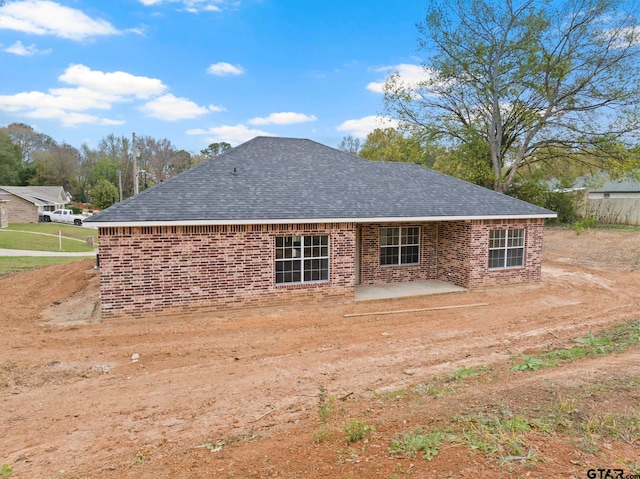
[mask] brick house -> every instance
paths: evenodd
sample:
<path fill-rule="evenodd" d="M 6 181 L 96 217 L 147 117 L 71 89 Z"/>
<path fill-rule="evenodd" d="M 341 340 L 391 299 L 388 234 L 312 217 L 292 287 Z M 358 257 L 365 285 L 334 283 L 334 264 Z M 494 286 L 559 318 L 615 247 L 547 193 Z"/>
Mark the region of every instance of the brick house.
<path fill-rule="evenodd" d="M 41 215 L 47 211 L 53 211 L 64 207 L 70 201 L 71 197 L 62 186 L 0 186 L 0 200 L 7 201 L 6 206 L 8 214 L 11 219 L 11 223 L 31 223 L 38 222 Z"/>
<path fill-rule="evenodd" d="M 107 209 L 86 221 L 99 228 L 102 317 L 135 316 L 207 311 L 242 305 L 280 304 L 294 299 L 353 299 L 357 285 L 437 279 L 469 288 L 540 280 L 544 218 L 556 217 L 552 212 L 493 191 L 412 164 L 368 161 L 309 140 L 266 137 L 258 137 Z"/>

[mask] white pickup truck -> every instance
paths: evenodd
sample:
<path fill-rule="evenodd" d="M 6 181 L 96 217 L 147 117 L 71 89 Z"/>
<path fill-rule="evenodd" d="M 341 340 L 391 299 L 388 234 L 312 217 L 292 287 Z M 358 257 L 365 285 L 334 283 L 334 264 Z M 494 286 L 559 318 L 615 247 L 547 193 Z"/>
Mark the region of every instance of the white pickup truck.
<path fill-rule="evenodd" d="M 74 214 L 72 210 L 64 209 L 59 209 L 52 212 L 48 211 L 42 214 L 42 218 L 44 222 L 53 222 L 62 223 L 73 224 L 77 226 L 82 226 L 83 222 L 86 218 L 86 217 L 79 215 Z"/>

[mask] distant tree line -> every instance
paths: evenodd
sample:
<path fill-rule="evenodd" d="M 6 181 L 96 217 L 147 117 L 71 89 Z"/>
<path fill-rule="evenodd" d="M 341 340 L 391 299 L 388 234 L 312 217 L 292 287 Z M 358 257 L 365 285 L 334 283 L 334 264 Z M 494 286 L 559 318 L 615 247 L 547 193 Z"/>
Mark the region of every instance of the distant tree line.
<path fill-rule="evenodd" d="M 132 196 L 134 192 L 134 153 L 137 159 L 139 192 L 163 181 L 205 160 L 223 153 L 232 147 L 227 142 L 213 143 L 196 155 L 184 150 L 178 150 L 169 139 L 157 139 L 150 136 L 136 136 L 136 146 L 132 145 L 133 137 L 108 135 L 101 139 L 95 149 L 84 144 L 78 149 L 64 142 L 58 142 L 46 134 L 35 131 L 31 126 L 21 123 L 13 123 L 0 129 L 0 185 L 15 186 L 55 185 L 64 187 L 76 201 L 89 204 L 100 209 Z"/>
<path fill-rule="evenodd" d="M 578 219 L 579 197 L 565 193 L 579 182 L 582 186 L 589 181 L 584 178 L 601 178 L 600 173 L 604 172 L 614 179 L 625 175 L 640 177 L 640 146 L 628 147 L 621 142 L 608 147 L 617 150 L 617 161 L 603 162 L 600 148 L 584 149 L 579 155 L 570 147 L 563 148 L 559 147 L 539 152 L 535 160 L 520 168 L 505 193 L 512 196 L 557 212 L 559 222 L 572 223 Z M 479 140 L 452 146 L 415 133 L 409 133 L 393 128 L 375 129 L 363 141 L 352 136 L 344 137 L 337 148 L 372 161 L 410 162 L 488 188 L 494 187 L 494 177 L 488 143 Z"/>

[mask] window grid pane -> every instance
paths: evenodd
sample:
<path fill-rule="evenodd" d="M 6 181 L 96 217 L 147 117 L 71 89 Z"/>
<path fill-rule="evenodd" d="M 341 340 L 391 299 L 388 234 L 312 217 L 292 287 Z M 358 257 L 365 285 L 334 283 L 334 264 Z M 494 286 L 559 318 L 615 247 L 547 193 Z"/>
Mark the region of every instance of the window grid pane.
<path fill-rule="evenodd" d="M 302 237 L 300 236 L 275 237 L 275 276 L 276 284 L 293 283 L 299 283 L 329 280 L 329 248 L 328 235 Z"/>
<path fill-rule="evenodd" d="M 380 229 L 380 266 L 419 264 L 419 253 L 420 231 L 420 227 L 384 227 Z"/>
<path fill-rule="evenodd" d="M 380 228 L 380 245 L 383 246 L 399 245 L 400 238 L 399 233 L 399 228 Z"/>
<path fill-rule="evenodd" d="M 398 258 L 399 251 L 397 247 L 381 247 L 380 265 L 395 265 L 399 263 L 399 256 Z"/>

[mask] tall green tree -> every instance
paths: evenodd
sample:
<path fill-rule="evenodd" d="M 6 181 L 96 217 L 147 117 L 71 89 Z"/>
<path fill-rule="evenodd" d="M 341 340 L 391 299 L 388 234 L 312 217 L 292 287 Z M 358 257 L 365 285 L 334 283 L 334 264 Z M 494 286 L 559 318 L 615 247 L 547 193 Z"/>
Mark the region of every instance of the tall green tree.
<path fill-rule="evenodd" d="M 378 161 L 388 161 L 407 162 L 417 164 L 424 166 L 432 166 L 435 159 L 433 147 L 423 142 L 416 135 L 405 135 L 394 128 L 385 128 L 383 129 L 376 129 L 368 134 L 358 154 L 363 158 Z"/>
<path fill-rule="evenodd" d="M 124 199 L 133 195 L 133 186 L 134 182 L 133 175 L 133 154 L 131 146 L 131 138 L 127 136 L 117 136 L 110 134 L 101 139 L 97 149 L 99 156 L 108 158 L 117 165 L 116 174 L 119 174 L 119 180 L 122 184 L 122 198 Z"/>
<path fill-rule="evenodd" d="M 112 205 L 113 203 L 118 201 L 118 190 L 109 180 L 102 178 L 93 187 L 90 192 L 90 201 L 91 205 L 99 209 L 104 209 Z"/>
<path fill-rule="evenodd" d="M 80 161 L 80 155 L 77 149 L 65 143 L 52 145 L 47 151 L 40 151 L 35 154 L 33 162 L 36 169 L 36 173 L 34 177 L 30 179 L 30 184 L 35 185 L 44 185 L 61 186 L 67 191 L 75 194 L 76 188 L 76 182 L 79 171 Z"/>
<path fill-rule="evenodd" d="M 20 147 L 14 144 L 11 140 L 9 136 L 2 132 L 0 132 L 0 185 L 10 186 L 11 185 L 17 185 L 20 179 L 19 174 L 21 167 L 21 152 Z"/>
<path fill-rule="evenodd" d="M 386 112 L 399 120 L 402 128 L 419 132 L 444 142 L 453 148 L 476 143 L 479 138 L 488 146 L 493 189 L 506 193 L 521 169 L 544 157 L 549 158 L 550 149 L 561 148 L 575 161 L 589 161 L 591 166 L 616 172 L 630 168 L 629 155 L 620 154 L 640 131 L 640 33 L 635 15 L 626 9 L 634 3 L 620 0 L 507 0 L 500 2 L 481 0 L 435 0 L 430 2 L 425 21 L 419 25 L 419 46 L 427 54 L 423 64 L 424 80 L 413 84 L 405 83 L 397 72 L 387 80 L 384 88 Z"/>
<path fill-rule="evenodd" d="M 224 153 L 232 148 L 230 144 L 226 142 L 214 142 L 200 152 L 207 160 L 215 157 L 220 155 Z"/>
<path fill-rule="evenodd" d="M 487 188 L 493 188 L 493 177 L 491 158 L 489 146 L 483 138 L 476 136 L 475 138 L 470 136 L 465 142 L 454 148 L 440 154 L 435 161 L 433 169 L 441 172 Z"/>
<path fill-rule="evenodd" d="M 36 132 L 32 126 L 22 123 L 12 123 L 7 126 L 0 129 L 4 133 L 9 136 L 14 144 L 20 147 L 22 155 L 22 162 L 23 166 L 28 166 L 34 161 L 34 155 L 38 152 L 46 151 L 56 143 L 50 136 L 43 133 Z"/>

